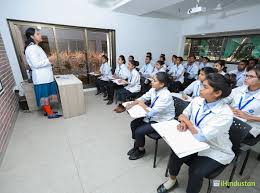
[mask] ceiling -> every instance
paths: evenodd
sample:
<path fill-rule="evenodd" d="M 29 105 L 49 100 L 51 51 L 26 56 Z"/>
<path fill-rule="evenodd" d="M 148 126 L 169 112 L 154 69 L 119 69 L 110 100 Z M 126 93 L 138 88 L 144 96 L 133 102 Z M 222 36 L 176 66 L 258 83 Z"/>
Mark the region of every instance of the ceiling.
<path fill-rule="evenodd" d="M 114 4 L 113 11 L 133 15 L 148 17 L 158 18 L 179 19 L 179 20 L 186 19 L 196 16 L 201 15 L 208 15 L 220 12 L 225 18 L 227 12 L 239 9 L 239 8 L 243 8 L 260 4 L 260 0 L 200 0 L 199 5 L 206 8 L 206 12 L 197 14 L 188 15 L 187 13 L 188 9 L 195 7 L 197 3 L 197 0 L 122 0 L 104 0 L 101 2 L 109 2 L 109 1 L 113 2 L 118 1 Z M 215 8 L 220 7 L 221 4 L 222 10 L 215 10 Z M 102 0 L 95 0 L 100 1 Z M 92 0 L 90 1 L 96 1 Z"/>

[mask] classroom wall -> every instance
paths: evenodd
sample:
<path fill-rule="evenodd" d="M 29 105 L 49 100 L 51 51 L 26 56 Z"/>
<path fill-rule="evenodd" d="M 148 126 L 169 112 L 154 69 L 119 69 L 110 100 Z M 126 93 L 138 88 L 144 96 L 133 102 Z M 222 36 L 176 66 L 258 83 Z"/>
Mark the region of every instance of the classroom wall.
<path fill-rule="evenodd" d="M 127 56 L 131 54 L 135 56 L 136 59 L 140 61 L 140 65 L 144 60 L 144 56 L 147 51 L 151 51 L 156 61 L 161 53 L 165 53 L 170 60 L 170 55 L 178 51 L 179 43 L 179 29 L 173 26 L 179 26 L 179 21 L 175 21 L 163 19 L 158 19 L 146 18 L 111 12 L 109 9 L 99 8 L 89 4 L 85 1 L 79 0 L 70 1 L 54 0 L 56 1 L 46 0 L 42 3 L 38 3 L 32 0 L 20 1 L 10 0 L 0 5 L 0 31 L 3 35 L 3 39 L 6 44 L 6 48 L 7 54 L 10 60 L 11 66 L 15 76 L 16 83 L 19 84 L 22 80 L 22 78 L 19 67 L 6 19 L 15 19 L 40 22 L 90 27 L 114 29 L 116 30 L 116 50 L 117 56 L 121 54 Z"/>
<path fill-rule="evenodd" d="M 10 65 L 9 61 L 7 57 L 4 45 L 2 38 L 0 33 L 0 79 L 2 83 L 3 88 L 4 88 L 3 92 L 0 93 L 0 164 L 3 157 L 5 150 L 7 146 L 8 140 L 7 140 L 10 135 L 18 113 L 18 102 L 17 98 L 14 94 L 13 89 L 14 84 L 15 86 L 15 82 L 13 74 Z"/>

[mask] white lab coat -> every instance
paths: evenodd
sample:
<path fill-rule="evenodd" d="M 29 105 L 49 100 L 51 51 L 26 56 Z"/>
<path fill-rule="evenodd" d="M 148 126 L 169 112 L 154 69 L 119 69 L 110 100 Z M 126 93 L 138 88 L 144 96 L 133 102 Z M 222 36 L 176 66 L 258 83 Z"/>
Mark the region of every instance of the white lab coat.
<path fill-rule="evenodd" d="M 234 108 L 239 109 L 239 105 L 241 97 L 243 97 L 243 99 L 241 104 L 242 106 L 247 103 L 246 102 L 250 100 L 254 97 L 254 100 L 247 105 L 242 109 L 242 111 L 248 114 L 253 116 L 260 117 L 260 91 L 259 89 L 256 93 L 245 99 L 245 96 L 248 91 L 248 86 L 244 85 L 245 86 L 238 87 L 232 90 L 232 94 L 224 100 Z M 245 120 L 248 124 L 252 126 L 252 130 L 250 131 L 249 132 L 256 137 L 256 136 L 260 134 L 260 122 L 252 121 L 254 122 L 250 121 L 250 122 Z"/>
<path fill-rule="evenodd" d="M 143 74 L 141 75 L 146 78 L 150 76 L 149 75 L 153 72 L 153 68 L 154 68 L 150 63 L 148 64 L 144 64 L 140 70 L 138 71 Z"/>
<path fill-rule="evenodd" d="M 199 80 L 197 80 L 193 82 L 183 91 L 185 93 L 183 94 L 190 95 L 192 94 L 192 97 L 196 97 L 200 96 L 200 90 L 202 86 L 202 82 Z"/>
<path fill-rule="evenodd" d="M 125 89 L 130 91 L 131 93 L 135 93 L 140 91 L 141 90 L 140 79 L 140 75 L 138 71 L 134 68 L 131 72 L 130 70 L 130 75 L 128 79 L 128 85 L 124 87 Z"/>
<path fill-rule="evenodd" d="M 238 70 L 232 70 L 234 71 L 230 71 L 229 74 L 236 74 L 236 82 L 237 80 L 236 86 L 239 87 L 244 85 L 246 71 L 239 72 Z"/>
<path fill-rule="evenodd" d="M 130 72 L 127 67 L 126 64 L 120 64 L 122 65 L 117 64 L 115 72 L 116 76 L 118 76 L 120 78 L 125 80 L 126 79 L 130 76 Z"/>
<path fill-rule="evenodd" d="M 162 122 L 163 121 L 168 121 L 175 118 L 175 111 L 174 102 L 171 94 L 169 90 L 165 87 L 157 91 L 153 88 L 152 88 L 142 96 L 136 100 L 151 101 L 152 104 L 157 97 L 159 98 L 155 101 L 155 102 L 152 108 L 150 107 L 148 108 L 149 112 L 147 113 L 147 117 L 143 120 L 147 122 L 148 122 L 150 116 L 150 121 Z"/>
<path fill-rule="evenodd" d="M 192 65 L 188 65 L 188 64 L 185 66 L 184 67 L 186 72 L 189 73 L 189 74 L 188 78 L 191 79 L 195 78 L 196 79 L 198 75 L 198 72 L 199 68 L 197 64 L 197 63 L 194 62 Z"/>
<path fill-rule="evenodd" d="M 229 130 L 233 120 L 233 114 L 231 110 L 228 105 L 223 102 L 223 100 L 219 101 L 218 104 L 211 109 L 212 113 L 206 116 L 201 122 L 198 129 L 195 124 L 195 118 L 197 113 L 200 108 L 203 108 L 205 98 L 197 97 L 193 99 L 186 109 L 183 112 L 184 115 L 188 117 L 198 131 L 201 131 L 201 134 L 206 138 L 205 142 L 209 144 L 210 148 L 206 150 L 202 151 L 197 154 L 200 156 L 204 156 L 209 157 L 215 160 L 224 165 L 228 164 L 232 161 L 234 157 L 234 153 L 232 150 L 232 144 L 229 138 Z M 202 109 L 198 115 L 199 121 L 202 114 Z M 208 113 L 211 110 L 207 110 L 204 114 Z"/>
<path fill-rule="evenodd" d="M 172 76 L 176 76 L 177 77 L 175 81 L 180 81 L 182 84 L 184 81 L 184 74 L 185 70 L 183 65 L 181 64 L 180 64 L 177 66 L 176 64 L 172 66 L 168 73 L 169 74 Z"/>
<path fill-rule="evenodd" d="M 43 49 L 39 46 L 33 43 L 27 47 L 25 51 L 25 54 L 26 60 L 30 67 L 32 71 L 32 78 L 34 85 L 50 83 L 54 81 L 53 73 L 51 64 L 46 54 Z"/>
<path fill-rule="evenodd" d="M 107 63 L 105 63 L 101 65 L 100 68 L 101 77 L 98 78 L 102 80 L 105 81 L 109 81 L 112 76 L 111 68 L 109 64 Z"/>

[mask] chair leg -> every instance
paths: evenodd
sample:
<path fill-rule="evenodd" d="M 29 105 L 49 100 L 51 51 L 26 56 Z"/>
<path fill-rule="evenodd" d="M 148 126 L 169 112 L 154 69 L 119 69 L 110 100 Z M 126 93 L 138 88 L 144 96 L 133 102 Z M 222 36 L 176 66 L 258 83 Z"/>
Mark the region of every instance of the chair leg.
<path fill-rule="evenodd" d="M 208 179 L 208 186 L 207 193 L 210 193 L 212 189 L 212 180 L 210 179 Z"/>
<path fill-rule="evenodd" d="M 242 175 L 243 173 L 248 160 L 251 150 L 249 149 L 248 151 L 247 149 L 246 156 L 243 163 L 240 171 L 239 174 Z"/>
<path fill-rule="evenodd" d="M 259 162 L 260 160 L 260 154 L 259 152 L 257 159 Z"/>
<path fill-rule="evenodd" d="M 169 167 L 169 165 L 171 154 L 170 154 L 167 165 L 165 175 L 165 177 L 168 177 Z"/>
<path fill-rule="evenodd" d="M 153 168 L 157 167 L 156 166 L 157 150 L 158 148 L 158 140 L 157 138 L 155 145 L 154 159 Z"/>
<path fill-rule="evenodd" d="M 234 161 L 234 165 L 229 179 L 229 181 L 230 183 L 233 179 L 237 165 L 238 157 L 236 157 Z M 229 188 L 229 186 L 226 187 Z"/>

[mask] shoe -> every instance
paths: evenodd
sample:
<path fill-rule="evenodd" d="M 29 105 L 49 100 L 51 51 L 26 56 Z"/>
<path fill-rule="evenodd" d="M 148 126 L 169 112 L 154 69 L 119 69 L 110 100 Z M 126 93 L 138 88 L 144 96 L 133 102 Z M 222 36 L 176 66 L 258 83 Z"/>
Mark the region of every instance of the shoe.
<path fill-rule="evenodd" d="M 162 183 L 157 189 L 157 193 L 166 193 L 174 189 L 178 186 L 178 182 L 177 179 L 175 183 L 170 189 L 166 189 Z"/>
<path fill-rule="evenodd" d="M 137 150 L 132 154 L 129 156 L 129 160 L 136 160 L 142 158 L 145 154 L 145 150 L 140 151 L 139 149 Z"/>
<path fill-rule="evenodd" d="M 99 91 L 94 95 L 98 95 L 101 94 L 101 91 Z"/>
<path fill-rule="evenodd" d="M 107 103 L 107 105 L 109 105 L 113 103 L 112 99 L 111 101 L 110 99 Z"/>
<path fill-rule="evenodd" d="M 58 118 L 62 116 L 63 115 L 57 113 L 55 114 L 50 115 L 49 114 L 48 119 L 53 119 Z"/>
<path fill-rule="evenodd" d="M 117 111 L 119 107 L 118 105 L 115 109 L 112 110 L 116 112 L 117 112 Z"/>
<path fill-rule="evenodd" d="M 108 99 L 110 98 L 106 98 L 102 100 L 107 101 L 110 100 Z"/>
<path fill-rule="evenodd" d="M 132 154 L 139 149 L 136 147 L 134 147 L 128 151 L 127 154 L 128 155 L 130 156 Z"/>
<path fill-rule="evenodd" d="M 118 106 L 118 109 L 117 107 L 116 113 L 121 113 L 125 111 L 127 109 L 123 106 Z"/>
<path fill-rule="evenodd" d="M 109 95 L 106 93 L 104 93 L 103 97 L 107 97 Z"/>
<path fill-rule="evenodd" d="M 48 116 L 49 115 L 45 112 L 44 111 L 44 116 Z M 53 111 L 54 114 L 57 114 L 59 112 Z"/>

